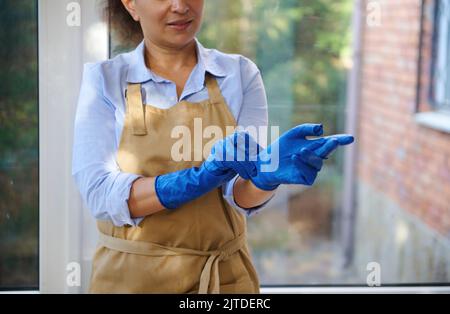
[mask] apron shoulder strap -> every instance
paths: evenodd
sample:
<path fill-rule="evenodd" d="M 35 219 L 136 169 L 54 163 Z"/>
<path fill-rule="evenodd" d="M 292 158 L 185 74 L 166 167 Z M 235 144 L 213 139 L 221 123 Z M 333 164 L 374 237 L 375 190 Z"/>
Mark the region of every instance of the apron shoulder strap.
<path fill-rule="evenodd" d="M 216 104 L 217 103 L 225 103 L 225 100 L 220 90 L 220 88 L 217 81 L 214 77 L 214 76 L 207 72 L 206 73 L 205 78 L 206 82 L 206 86 L 208 90 L 209 97 L 212 103 Z"/>
<path fill-rule="evenodd" d="M 147 131 L 145 123 L 145 119 L 144 106 L 142 101 L 141 84 L 135 84 L 129 83 L 127 87 L 126 95 L 127 109 L 129 116 L 130 114 L 131 123 L 134 135 L 146 135 Z"/>

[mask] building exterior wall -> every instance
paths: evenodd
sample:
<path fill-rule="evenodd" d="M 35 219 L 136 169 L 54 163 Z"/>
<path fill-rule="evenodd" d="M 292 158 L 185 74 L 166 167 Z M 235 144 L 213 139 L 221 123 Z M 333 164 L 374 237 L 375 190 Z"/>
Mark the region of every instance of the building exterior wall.
<path fill-rule="evenodd" d="M 421 0 L 379 0 L 381 16 L 380 25 L 371 26 L 364 22 L 361 74 L 361 95 L 358 120 L 358 160 L 357 167 L 358 179 L 357 218 L 355 238 L 355 266 L 378 260 L 392 276 L 386 276 L 396 281 L 410 281 L 415 278 L 419 280 L 448 281 L 450 259 L 448 247 L 450 240 L 450 134 L 420 125 L 415 120 L 416 111 L 427 111 L 432 109 L 427 96 L 430 72 L 432 35 L 432 1 L 426 0 L 423 28 L 421 34 Z M 398 232 L 405 238 L 396 242 L 395 237 Z M 420 270 L 413 265 L 423 265 L 426 270 Z M 419 63 L 419 55 L 421 39 L 422 57 Z"/>

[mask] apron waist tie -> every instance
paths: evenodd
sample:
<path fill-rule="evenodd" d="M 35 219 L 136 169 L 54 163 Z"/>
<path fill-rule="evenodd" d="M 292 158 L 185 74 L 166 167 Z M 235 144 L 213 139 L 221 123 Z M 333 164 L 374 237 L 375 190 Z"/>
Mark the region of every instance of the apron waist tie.
<path fill-rule="evenodd" d="M 218 265 L 220 261 L 226 260 L 232 255 L 241 249 L 245 244 L 245 237 L 244 233 L 226 243 L 217 250 L 205 251 L 183 248 L 165 246 L 151 242 L 135 241 L 122 239 L 110 236 L 100 232 L 99 237 L 99 245 L 103 246 L 110 249 L 126 253 L 150 256 L 167 256 L 188 255 L 209 256 L 201 272 L 199 288 L 199 294 L 207 294 L 209 289 L 214 294 L 219 293 L 219 288 L 220 282 Z M 210 288 L 211 279 L 214 279 L 214 286 Z"/>

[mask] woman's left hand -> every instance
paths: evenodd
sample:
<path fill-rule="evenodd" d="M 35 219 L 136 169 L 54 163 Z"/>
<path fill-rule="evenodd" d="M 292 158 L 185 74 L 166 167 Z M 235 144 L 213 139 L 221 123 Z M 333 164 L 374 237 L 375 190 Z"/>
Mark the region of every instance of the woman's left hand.
<path fill-rule="evenodd" d="M 308 140 L 307 136 L 321 136 L 323 133 L 323 126 L 316 124 L 303 124 L 289 130 L 267 148 L 258 155 L 257 168 L 257 176 L 251 178 L 254 185 L 263 190 L 272 191 L 282 184 L 293 184 L 312 185 L 323 165 L 323 159 L 326 159 L 339 145 L 347 145 L 353 142 L 354 138 L 350 135 L 336 135 L 324 138 Z"/>

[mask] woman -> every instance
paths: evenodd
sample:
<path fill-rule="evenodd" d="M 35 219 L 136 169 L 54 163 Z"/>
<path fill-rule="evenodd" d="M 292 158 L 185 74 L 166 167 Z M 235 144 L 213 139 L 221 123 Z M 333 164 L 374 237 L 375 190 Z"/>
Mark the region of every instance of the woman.
<path fill-rule="evenodd" d="M 90 288 L 91 292 L 219 293 L 259 293 L 259 283 L 246 240 L 246 217 L 253 215 L 267 204 L 280 184 L 313 184 L 324 159 L 339 146 L 351 143 L 354 139 L 347 135 L 308 140 L 306 136 L 321 136 L 323 131 L 321 125 L 304 124 L 289 131 L 267 148 L 249 149 L 256 141 L 246 132 L 232 130 L 238 126 L 267 126 L 267 103 L 262 78 L 255 64 L 243 56 L 226 54 L 203 47 L 195 36 L 200 29 L 204 4 L 202 0 L 109 0 L 107 7 L 112 24 L 120 33 L 141 42 L 135 50 L 103 62 L 85 65 L 75 123 L 74 151 L 72 172 L 84 200 L 98 222 L 100 241 L 94 257 Z M 193 151 L 182 152 L 183 158 L 174 157 L 174 149 L 179 143 L 174 130 L 183 130 L 196 135 L 200 120 L 202 136 L 212 127 L 216 128 L 214 141 L 194 145 Z M 277 166 L 264 171 L 269 164 Z"/>

